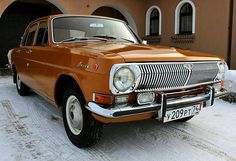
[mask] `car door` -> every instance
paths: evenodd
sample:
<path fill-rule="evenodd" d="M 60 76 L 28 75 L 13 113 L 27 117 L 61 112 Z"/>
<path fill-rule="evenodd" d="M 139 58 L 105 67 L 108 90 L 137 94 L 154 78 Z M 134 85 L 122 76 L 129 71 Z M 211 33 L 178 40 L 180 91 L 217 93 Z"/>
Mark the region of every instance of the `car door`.
<path fill-rule="evenodd" d="M 47 92 L 49 89 L 47 85 L 50 81 L 49 79 L 50 73 L 48 66 L 48 55 L 50 55 L 48 50 L 50 49 L 49 45 L 48 44 L 48 25 L 47 21 L 41 21 L 39 23 L 37 32 L 34 45 L 32 46 L 30 55 L 29 56 L 29 62 L 30 70 L 30 74 L 34 82 L 33 83 L 33 89 L 40 93 L 42 95 L 49 97 Z"/>
<path fill-rule="evenodd" d="M 16 69 L 19 75 L 21 80 L 27 85 L 30 87 L 32 86 L 32 78 L 30 74 L 29 61 L 29 56 L 32 51 L 31 49 L 34 43 L 37 29 L 38 25 L 38 23 L 35 23 L 30 25 L 24 34 L 22 42 L 20 47 L 16 49 L 16 51 L 18 59 L 16 63 Z"/>

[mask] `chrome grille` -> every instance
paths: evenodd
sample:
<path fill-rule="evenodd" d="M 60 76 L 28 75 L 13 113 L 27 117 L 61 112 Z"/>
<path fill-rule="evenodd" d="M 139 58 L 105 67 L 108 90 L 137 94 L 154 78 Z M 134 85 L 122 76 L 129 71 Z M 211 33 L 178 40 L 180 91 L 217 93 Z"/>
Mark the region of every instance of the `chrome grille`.
<path fill-rule="evenodd" d="M 217 62 L 208 62 L 204 63 L 200 62 L 189 63 L 185 62 L 186 63 L 152 63 L 148 64 L 144 63 L 142 64 L 138 64 L 138 66 L 141 72 L 141 76 L 139 84 L 136 90 L 137 91 L 145 91 L 160 90 L 158 91 L 173 89 L 182 88 L 195 85 L 195 84 L 199 84 L 213 82 L 218 72 L 218 69 Z"/>
<path fill-rule="evenodd" d="M 187 84 L 188 85 L 198 84 L 204 82 L 210 82 L 214 80 L 214 79 L 217 75 L 219 69 L 218 68 L 217 63 L 213 62 L 211 63 L 203 63 L 194 65 L 191 73 L 191 76 Z"/>

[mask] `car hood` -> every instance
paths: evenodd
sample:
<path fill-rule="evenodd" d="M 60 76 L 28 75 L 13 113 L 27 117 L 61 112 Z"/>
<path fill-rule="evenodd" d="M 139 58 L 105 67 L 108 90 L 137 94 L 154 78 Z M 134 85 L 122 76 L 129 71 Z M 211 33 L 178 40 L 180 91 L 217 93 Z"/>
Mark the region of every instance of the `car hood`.
<path fill-rule="evenodd" d="M 127 43 L 115 42 L 102 42 L 98 43 L 89 43 L 81 48 L 88 49 L 101 53 L 105 55 L 108 54 L 116 54 L 120 56 L 124 59 L 125 62 L 147 62 L 166 61 L 212 61 L 221 60 L 221 59 L 213 55 L 209 54 L 196 52 L 185 50 L 177 49 L 173 47 L 169 47 L 157 45 L 153 46 Z"/>

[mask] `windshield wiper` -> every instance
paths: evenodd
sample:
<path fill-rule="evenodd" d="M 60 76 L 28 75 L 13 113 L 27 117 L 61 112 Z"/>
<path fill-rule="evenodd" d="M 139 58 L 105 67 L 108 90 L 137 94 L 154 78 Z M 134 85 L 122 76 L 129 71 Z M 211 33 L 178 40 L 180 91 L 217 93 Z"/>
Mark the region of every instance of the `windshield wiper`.
<path fill-rule="evenodd" d="M 109 39 L 118 40 L 122 40 L 127 41 L 132 43 L 136 43 L 134 41 L 124 38 L 115 37 L 106 35 L 96 35 L 92 37 L 102 38 Z"/>
<path fill-rule="evenodd" d="M 136 43 L 132 40 L 131 40 L 123 38 L 117 38 L 119 39 L 127 41 L 132 43 Z"/>
<path fill-rule="evenodd" d="M 92 36 L 98 38 L 111 39 L 118 39 L 116 37 L 105 35 L 94 35 L 96 36 Z"/>
<path fill-rule="evenodd" d="M 92 37 L 73 37 L 71 38 L 62 40 L 62 41 L 59 42 L 61 43 L 66 42 L 81 41 L 96 40 L 102 41 L 106 41 L 108 40 L 104 38 Z"/>

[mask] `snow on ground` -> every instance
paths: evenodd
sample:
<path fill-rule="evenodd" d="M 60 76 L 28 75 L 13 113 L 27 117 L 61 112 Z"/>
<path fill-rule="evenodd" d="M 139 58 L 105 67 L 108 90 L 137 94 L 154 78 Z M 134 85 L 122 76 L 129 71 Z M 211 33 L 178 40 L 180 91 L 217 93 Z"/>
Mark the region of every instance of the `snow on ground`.
<path fill-rule="evenodd" d="M 236 93 L 236 70 L 228 70 L 230 71 L 226 72 L 225 79 L 225 88 L 229 91 Z"/>
<path fill-rule="evenodd" d="M 63 160 L 72 161 L 76 160 L 83 161 L 93 160 L 100 161 L 105 161 L 109 160 L 114 161 L 185 161 L 236 161 L 236 104 L 230 104 L 221 100 L 217 100 L 214 107 L 206 108 L 197 116 L 187 123 L 174 123 L 161 124 L 151 120 L 119 124 L 112 124 L 104 126 L 104 134 L 100 142 L 96 145 L 90 148 L 84 149 L 78 149 L 71 144 L 66 135 L 60 115 L 61 112 L 37 95 L 32 93 L 30 96 L 24 97 L 19 96 L 10 77 L 0 77 L 0 161 L 29 161 L 33 160 L 40 161 L 46 161 Z"/>

